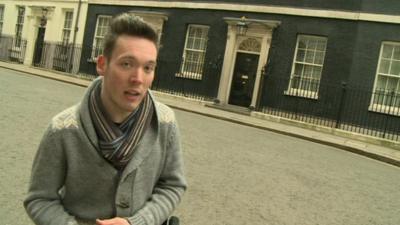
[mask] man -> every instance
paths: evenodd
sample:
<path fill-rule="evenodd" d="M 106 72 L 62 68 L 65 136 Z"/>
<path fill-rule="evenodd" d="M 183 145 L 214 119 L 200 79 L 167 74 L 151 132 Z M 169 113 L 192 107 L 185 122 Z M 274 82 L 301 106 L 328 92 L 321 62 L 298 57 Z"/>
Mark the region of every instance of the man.
<path fill-rule="evenodd" d="M 30 186 L 24 204 L 28 214 L 37 225 L 68 225 L 85 224 L 108 225 L 158 225 L 167 219 L 179 202 L 186 188 L 178 129 L 172 109 L 154 100 L 148 89 L 153 81 L 158 51 L 157 47 L 158 39 L 157 33 L 141 19 L 125 12 L 113 18 L 110 24 L 110 29 L 104 40 L 104 55 L 99 56 L 96 69 L 100 77 L 91 84 L 80 104 L 66 110 L 53 118 L 41 142 L 33 164 Z"/>

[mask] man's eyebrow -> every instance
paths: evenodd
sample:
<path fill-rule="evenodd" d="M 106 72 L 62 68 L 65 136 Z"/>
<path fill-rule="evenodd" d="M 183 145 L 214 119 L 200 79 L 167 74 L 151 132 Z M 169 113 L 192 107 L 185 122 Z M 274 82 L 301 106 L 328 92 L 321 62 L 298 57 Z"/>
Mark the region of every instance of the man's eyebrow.
<path fill-rule="evenodd" d="M 126 59 L 133 60 L 137 61 L 137 58 L 133 56 L 127 55 L 129 56 L 124 56 L 120 58 L 120 60 L 124 60 Z M 157 61 L 155 60 L 150 60 L 145 63 L 147 64 L 157 64 Z"/>
<path fill-rule="evenodd" d="M 128 59 L 137 60 L 136 57 L 132 56 L 123 56 L 118 59 Z"/>

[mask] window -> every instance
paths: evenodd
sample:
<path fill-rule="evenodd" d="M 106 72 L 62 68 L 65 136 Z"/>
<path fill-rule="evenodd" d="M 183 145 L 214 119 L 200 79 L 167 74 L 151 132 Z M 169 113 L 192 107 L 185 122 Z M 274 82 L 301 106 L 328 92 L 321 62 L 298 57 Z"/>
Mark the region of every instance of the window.
<path fill-rule="evenodd" d="M 71 58 L 72 54 L 70 57 L 69 55 L 71 49 L 69 45 L 70 38 L 72 29 L 73 13 L 72 11 L 65 11 L 65 15 L 64 24 L 62 30 L 62 40 L 61 44 L 56 46 L 54 59 L 53 64 L 53 68 L 57 70 L 63 71 L 67 71 L 68 65 L 72 59 Z"/>
<path fill-rule="evenodd" d="M 2 33 L 3 24 L 4 12 L 4 5 L 0 5 L 0 36 Z"/>
<path fill-rule="evenodd" d="M 193 79 L 202 79 L 203 70 L 207 45 L 208 37 L 208 32 L 209 28 L 208 26 L 194 25 L 189 25 L 187 31 L 185 44 L 184 48 L 183 57 L 180 73 L 177 73 L 176 76 Z"/>
<path fill-rule="evenodd" d="M 297 41 L 293 65 L 292 66 L 291 76 L 288 90 L 284 93 L 291 95 L 317 99 L 318 97 L 318 92 L 321 76 L 325 55 L 327 43 L 327 38 L 323 37 L 316 36 L 302 35 L 298 35 Z"/>
<path fill-rule="evenodd" d="M 111 16 L 98 16 L 96 25 L 96 29 L 93 43 L 92 54 L 92 60 L 95 60 L 99 55 L 103 54 L 103 45 L 104 37 L 107 32 L 111 18 Z"/>
<path fill-rule="evenodd" d="M 73 13 L 72 11 L 69 11 L 65 12 L 65 17 L 64 24 L 62 32 L 62 41 L 63 45 L 67 45 L 69 42 L 69 41 L 71 34 L 72 27 Z"/>
<path fill-rule="evenodd" d="M 25 7 L 21 6 L 18 7 L 18 12 L 17 21 L 15 29 L 15 41 L 14 46 L 19 48 L 20 46 L 21 48 L 22 38 L 22 33 L 24 21 L 25 11 Z"/>
<path fill-rule="evenodd" d="M 370 110 L 391 114 L 396 115 L 400 115 L 400 43 L 390 42 L 383 42 L 381 46 L 380 54 L 377 71 L 372 99 L 372 105 L 370 106 Z"/>
<path fill-rule="evenodd" d="M 166 20 L 167 22 L 168 16 L 168 14 L 163 13 L 159 12 L 143 11 L 130 11 L 130 13 L 141 18 L 146 22 L 153 27 L 153 28 L 157 33 L 159 38 L 158 40 L 158 44 L 160 44 L 160 42 L 162 34 L 163 25 Z"/>

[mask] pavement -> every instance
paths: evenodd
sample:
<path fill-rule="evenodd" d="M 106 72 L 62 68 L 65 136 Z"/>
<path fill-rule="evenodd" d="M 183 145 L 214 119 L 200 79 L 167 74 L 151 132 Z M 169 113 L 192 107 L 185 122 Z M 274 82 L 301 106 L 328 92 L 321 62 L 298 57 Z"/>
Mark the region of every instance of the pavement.
<path fill-rule="evenodd" d="M 265 114 L 258 112 L 251 112 L 249 116 L 213 107 L 211 102 L 200 101 L 178 96 L 152 91 L 158 100 L 168 105 L 173 108 L 203 115 L 240 124 L 270 131 L 315 142 L 331 146 L 361 155 L 400 167 L 400 142 L 396 142 L 332 128 L 323 127 L 321 126 L 308 124 L 301 122 Z M 70 74 L 24 65 L 5 62 L 0 62 L 0 67 L 33 75 L 64 82 L 84 87 L 87 87 L 92 81 L 73 76 Z"/>

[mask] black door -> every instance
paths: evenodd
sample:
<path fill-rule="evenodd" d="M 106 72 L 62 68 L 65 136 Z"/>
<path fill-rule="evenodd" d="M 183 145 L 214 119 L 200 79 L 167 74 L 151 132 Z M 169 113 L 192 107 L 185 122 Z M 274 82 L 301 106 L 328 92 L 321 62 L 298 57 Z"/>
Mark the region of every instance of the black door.
<path fill-rule="evenodd" d="M 41 61 L 42 54 L 44 43 L 44 37 L 46 28 L 44 27 L 39 27 L 38 29 L 38 33 L 35 45 L 34 56 L 33 63 L 34 65 L 38 65 Z"/>
<path fill-rule="evenodd" d="M 249 107 L 251 103 L 254 86 L 258 63 L 259 55 L 254 54 L 242 53 L 237 53 L 232 83 L 229 100 L 229 104 L 231 104 L 245 107 Z"/>

